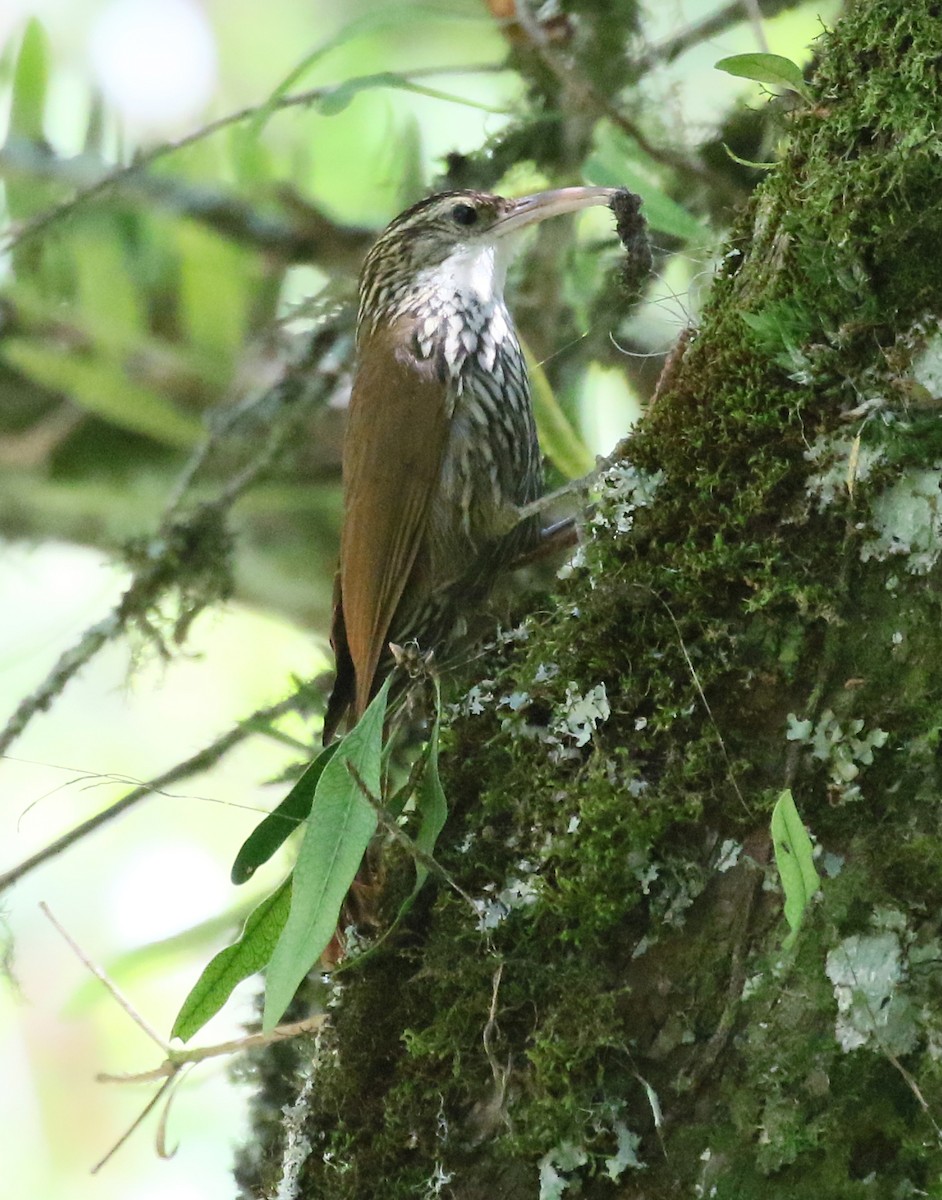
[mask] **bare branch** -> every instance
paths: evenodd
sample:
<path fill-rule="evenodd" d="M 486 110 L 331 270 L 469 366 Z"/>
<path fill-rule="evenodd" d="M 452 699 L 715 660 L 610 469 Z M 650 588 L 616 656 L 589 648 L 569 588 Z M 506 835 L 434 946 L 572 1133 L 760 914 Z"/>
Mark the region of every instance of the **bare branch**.
<path fill-rule="evenodd" d="M 197 185 L 174 177 L 155 175 L 141 169 L 116 174 L 100 157 L 86 153 L 67 158 L 58 156 L 47 144 L 12 137 L 0 149 L 0 174 L 7 178 L 19 175 L 51 181 L 77 189 L 67 203 L 74 206 L 97 196 L 102 185 L 126 198 L 159 207 L 181 217 L 192 219 L 228 238 L 275 255 L 287 263 L 316 261 L 327 269 L 355 271 L 374 231 L 337 224 L 311 204 L 282 188 L 277 194 L 288 219 L 265 214 L 232 192 Z M 30 227 L 24 225 L 13 241 L 20 241 Z"/>

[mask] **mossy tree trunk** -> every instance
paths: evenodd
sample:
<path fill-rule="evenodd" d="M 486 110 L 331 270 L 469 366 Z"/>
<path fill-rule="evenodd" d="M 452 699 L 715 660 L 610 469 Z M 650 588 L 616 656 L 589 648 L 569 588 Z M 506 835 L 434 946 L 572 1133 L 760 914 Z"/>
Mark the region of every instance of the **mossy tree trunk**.
<path fill-rule="evenodd" d="M 923 0 L 861 0 L 823 40 L 809 95 L 791 116 L 789 146 L 731 237 L 709 307 L 628 448 L 627 460 L 609 473 L 578 564 L 553 599 L 469 678 L 472 699 L 452 721 L 442 755 L 452 813 L 436 856 L 479 910 L 446 885 L 429 885 L 403 931 L 343 979 L 330 1029 L 274 1068 L 258 1100 L 259 1140 L 244 1152 L 240 1174 L 246 1194 L 309 1197 L 668 1197 L 841 1197 L 942 1195 L 942 940 L 942 830 L 940 826 L 942 459 L 942 5 Z M 821 887 L 790 950 L 769 832 L 770 809 L 787 787 L 817 844 Z M 408 886 L 410 863 L 392 858 L 389 904 Z M 298 1097 L 310 1062 L 314 1081 L 280 1124 L 269 1105 Z"/>

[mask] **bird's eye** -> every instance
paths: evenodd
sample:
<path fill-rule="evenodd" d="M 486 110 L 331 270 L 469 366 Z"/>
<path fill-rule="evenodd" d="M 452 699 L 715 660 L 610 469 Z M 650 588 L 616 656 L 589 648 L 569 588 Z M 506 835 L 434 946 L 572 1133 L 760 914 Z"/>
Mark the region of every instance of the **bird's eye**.
<path fill-rule="evenodd" d="M 456 204 L 451 211 L 451 216 L 456 223 L 462 226 L 471 226 L 475 224 L 478 218 L 478 212 L 473 206 L 466 204 Z"/>

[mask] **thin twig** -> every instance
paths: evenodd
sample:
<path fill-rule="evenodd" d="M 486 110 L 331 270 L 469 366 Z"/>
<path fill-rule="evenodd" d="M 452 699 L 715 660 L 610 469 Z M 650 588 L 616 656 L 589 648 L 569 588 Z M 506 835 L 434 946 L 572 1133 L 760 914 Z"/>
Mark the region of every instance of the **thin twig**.
<path fill-rule="evenodd" d="M 177 1086 L 168 1089 L 165 1103 L 158 1122 L 158 1126 L 155 1135 L 155 1147 L 158 1157 L 164 1160 L 168 1160 L 174 1157 L 178 1148 L 178 1144 L 170 1151 L 167 1147 L 167 1132 L 171 1107 L 179 1089 L 179 1085 L 182 1081 L 182 1072 L 175 1077 Z"/>
<path fill-rule="evenodd" d="M 404 831 L 393 816 L 372 793 L 353 763 L 347 759 L 346 767 L 362 795 L 374 810 L 381 826 L 397 841 L 401 844 L 413 859 L 450 887 L 467 903 L 474 913 L 476 918 L 480 918 L 480 910 L 470 895 L 464 891 L 454 878 L 435 858 L 424 851 Z"/>
<path fill-rule="evenodd" d="M 39 902 L 39 908 L 83 964 L 106 988 L 115 1001 L 150 1039 L 165 1053 L 171 1052 L 169 1046 L 139 1012 L 98 964 L 91 960 L 55 916 L 45 902 Z"/>
<path fill-rule="evenodd" d="M 160 1066 L 143 1072 L 123 1073 L 99 1072 L 95 1077 L 98 1082 L 119 1084 L 152 1082 L 172 1076 L 186 1066 L 195 1065 L 216 1057 L 229 1056 L 252 1048 L 268 1046 L 278 1042 L 320 1031 L 328 1019 L 329 1014 L 321 1013 L 303 1020 L 279 1026 L 267 1033 L 256 1033 L 209 1046 L 184 1049 L 171 1048 L 167 1050 L 167 1058 Z"/>
<path fill-rule="evenodd" d="M 508 1129 L 512 1129 L 511 1120 L 506 1108 L 506 1094 L 511 1072 L 511 1060 L 509 1056 L 506 1065 L 499 1062 L 494 1049 L 494 1041 L 499 1032 L 497 1021 L 497 1010 L 499 993 L 504 963 L 499 962 L 492 978 L 492 993 L 488 1016 L 482 1035 L 482 1039 L 486 1058 L 491 1069 L 496 1089 L 495 1101 L 489 1107 L 495 1108 Z"/>
<path fill-rule="evenodd" d="M 654 161 L 666 166 L 691 179 L 716 185 L 714 173 L 684 155 L 657 145 L 650 140 L 638 124 L 617 108 L 586 79 L 577 75 L 571 62 L 564 59 L 529 10 L 527 0 L 519 0 L 515 7 L 515 16 L 547 68 L 554 73 L 562 85 L 583 105 L 609 121 L 634 141 Z"/>
<path fill-rule="evenodd" d="M 733 0 L 716 11 L 693 23 L 651 48 L 635 62 L 635 66 L 641 71 L 646 73 L 660 64 L 669 64 L 694 47 L 742 23 L 747 18 L 755 22 L 755 11 L 761 16 L 762 6 L 777 12 L 799 5 L 800 0 L 787 0 L 783 3 L 759 5 L 753 0 Z M 757 36 L 762 36 L 761 31 L 757 31 Z"/>
<path fill-rule="evenodd" d="M 104 970 L 89 957 L 53 914 L 46 903 L 40 902 L 40 908 L 82 963 L 104 986 L 112 998 L 159 1047 L 166 1057 L 159 1067 L 143 1072 L 120 1074 L 101 1072 L 96 1075 L 96 1081 L 115 1083 L 143 1083 L 164 1080 L 162 1085 L 125 1132 L 91 1170 L 93 1174 L 98 1172 L 128 1140 L 166 1094 L 167 1103 L 161 1117 L 156 1136 L 157 1152 L 161 1158 L 170 1158 L 175 1152 L 166 1149 L 166 1131 L 174 1085 L 185 1071 L 197 1064 L 215 1057 L 229 1056 L 251 1048 L 260 1047 L 319 1031 L 328 1019 L 328 1013 L 317 1014 L 304 1020 L 279 1026 L 267 1033 L 256 1033 L 210 1046 L 181 1049 L 171 1048 L 147 1022 Z"/>
<path fill-rule="evenodd" d="M 328 325 L 313 338 L 306 352 L 270 390 L 228 413 L 193 452 L 170 499 L 159 526 L 148 545 L 133 578 L 111 613 L 85 631 L 74 645 L 64 652 L 38 687 L 21 701 L 0 732 L 0 756 L 6 752 L 36 715 L 47 710 L 76 674 L 108 644 L 137 622 L 148 630 L 147 614 L 164 594 L 174 588 L 187 600 L 183 632 L 202 608 L 221 597 L 219 590 L 206 587 L 205 561 L 226 550 L 225 518 L 229 510 L 246 491 L 268 473 L 314 405 L 325 403 L 337 383 L 340 365 L 332 360 L 331 352 L 345 332 Z M 247 465 L 221 486 L 216 495 L 185 513 L 182 507 L 187 493 L 212 451 L 241 424 L 255 420 L 266 427 L 265 441 Z M 210 553 L 194 553 L 194 548 L 209 544 Z"/>
<path fill-rule="evenodd" d="M 7 871 L 0 875 L 0 894 L 35 868 L 68 849 L 91 832 L 108 823 L 144 799 L 161 792 L 170 785 L 210 768 L 233 748 L 257 731 L 257 726 L 286 714 L 303 708 L 310 695 L 312 685 L 305 683 L 285 699 L 274 704 L 260 708 L 197 753 L 148 782 L 137 787 L 112 805 L 83 822 Z"/>
<path fill-rule="evenodd" d="M 58 156 L 48 144 L 14 137 L 0 147 L 0 173 L 6 178 L 20 176 L 51 181 L 75 189 L 69 203 L 85 202 L 104 183 L 130 200 L 141 201 L 197 222 L 231 240 L 278 256 L 285 263 L 317 261 L 321 266 L 355 270 L 364 251 L 374 235 L 371 230 L 337 224 L 309 203 L 303 204 L 286 192 L 279 193 L 288 219 L 264 213 L 234 193 L 138 169 L 117 179 L 104 161 L 88 152 L 69 157 Z"/>
<path fill-rule="evenodd" d="M 174 1086 L 175 1076 L 170 1076 L 162 1085 L 155 1094 L 146 1104 L 143 1109 L 125 1132 L 112 1146 L 108 1151 L 91 1169 L 91 1174 L 96 1174 L 112 1159 L 117 1152 L 131 1137 L 160 1102 L 165 1093 Z"/>

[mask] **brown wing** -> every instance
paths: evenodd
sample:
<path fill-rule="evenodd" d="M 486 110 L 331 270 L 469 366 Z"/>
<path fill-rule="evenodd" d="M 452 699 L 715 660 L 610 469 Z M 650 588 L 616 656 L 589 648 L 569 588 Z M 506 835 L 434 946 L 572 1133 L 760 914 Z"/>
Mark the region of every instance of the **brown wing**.
<path fill-rule="evenodd" d="M 340 597 L 334 630 L 343 636 L 355 676 L 355 710 L 358 717 L 368 704 L 380 657 L 388 640 L 390 624 L 411 573 L 426 530 L 431 502 L 437 488 L 447 433 L 446 382 L 439 375 L 434 362 L 417 359 L 410 353 L 411 323 L 404 319 L 392 327 L 383 326 L 362 346 L 352 392 L 344 448 L 345 510 L 341 541 Z"/>

